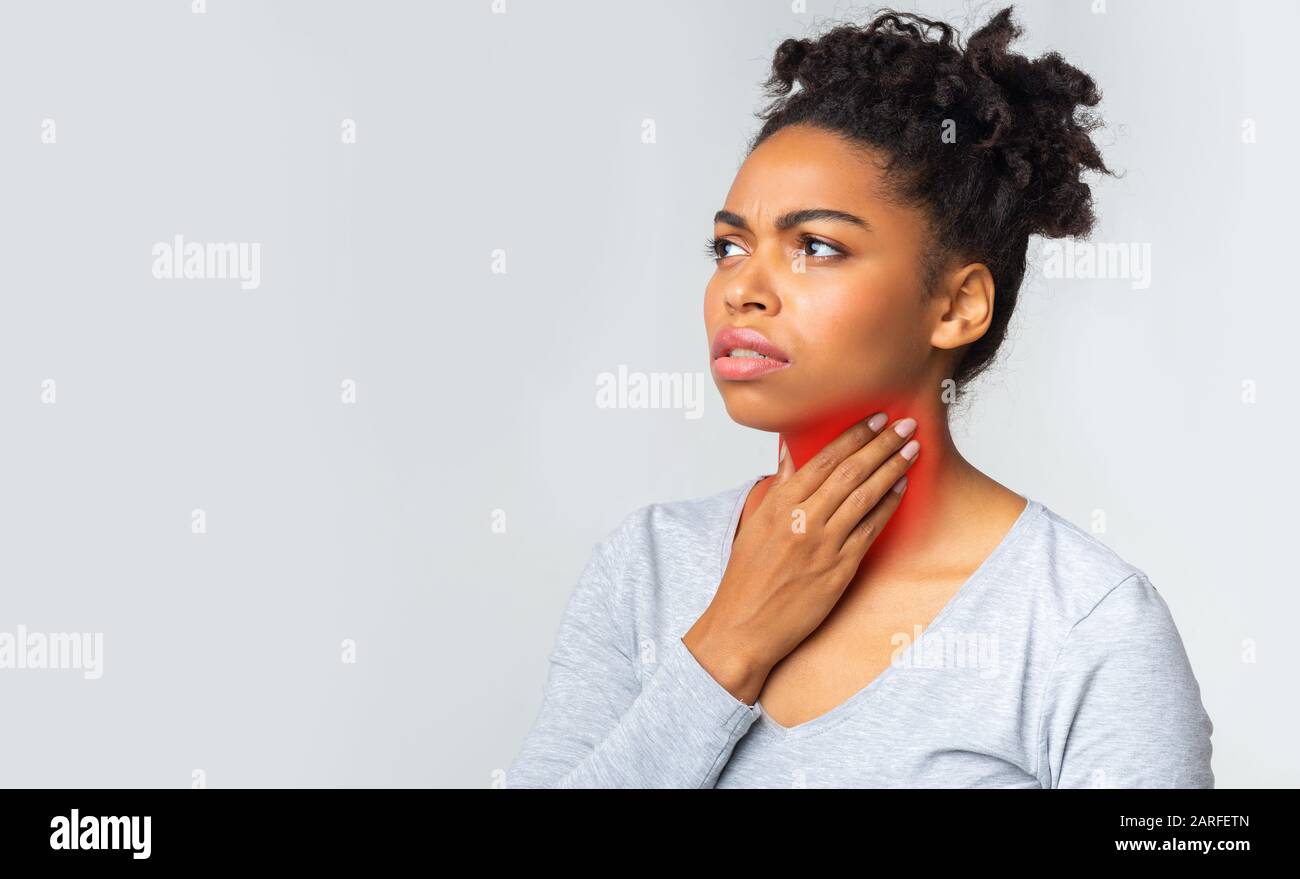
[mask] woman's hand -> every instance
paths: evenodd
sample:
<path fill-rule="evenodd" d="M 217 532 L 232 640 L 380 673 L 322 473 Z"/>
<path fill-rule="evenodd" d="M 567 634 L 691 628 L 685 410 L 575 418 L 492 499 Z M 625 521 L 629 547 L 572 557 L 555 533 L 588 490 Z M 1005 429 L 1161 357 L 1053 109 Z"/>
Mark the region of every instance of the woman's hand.
<path fill-rule="evenodd" d="M 711 604 L 682 639 L 697 659 L 729 692 L 744 702 L 753 704 L 772 668 L 822 623 L 852 580 L 866 552 L 900 503 L 908 470 L 920 446 L 908 442 L 917 424 L 908 417 L 876 432 L 864 421 L 854 424 L 796 471 L 784 447 L 778 471 L 762 500 L 736 537 L 723 579 Z M 907 445 L 911 459 L 899 453 Z"/>

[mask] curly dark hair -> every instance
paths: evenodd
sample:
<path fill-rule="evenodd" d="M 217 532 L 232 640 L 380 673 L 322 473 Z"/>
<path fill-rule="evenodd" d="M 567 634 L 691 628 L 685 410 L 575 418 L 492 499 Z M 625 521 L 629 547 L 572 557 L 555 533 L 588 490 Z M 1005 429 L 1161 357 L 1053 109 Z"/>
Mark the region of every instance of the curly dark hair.
<path fill-rule="evenodd" d="M 969 37 L 964 49 L 950 24 L 885 8 L 867 25 L 839 24 L 816 39 L 785 39 L 776 49 L 764 93 L 776 99 L 755 115 L 765 120 L 745 154 L 787 125 L 804 124 L 831 131 L 882 156 L 888 198 L 924 209 L 929 240 L 918 270 L 923 293 L 929 297 L 945 267 L 977 261 L 988 265 L 997 293 L 988 332 L 967 347 L 954 370 L 958 401 L 971 380 L 988 368 L 1003 341 L 1025 271 L 1029 235 L 1076 237 L 1089 235 L 1095 222 L 1089 186 L 1079 179 L 1084 168 L 1112 175 L 1088 133 L 1104 124 L 1084 108 L 1096 106 L 1101 96 L 1092 78 L 1051 51 L 1034 60 L 1008 51 L 1008 45 L 1021 34 L 1008 5 Z"/>

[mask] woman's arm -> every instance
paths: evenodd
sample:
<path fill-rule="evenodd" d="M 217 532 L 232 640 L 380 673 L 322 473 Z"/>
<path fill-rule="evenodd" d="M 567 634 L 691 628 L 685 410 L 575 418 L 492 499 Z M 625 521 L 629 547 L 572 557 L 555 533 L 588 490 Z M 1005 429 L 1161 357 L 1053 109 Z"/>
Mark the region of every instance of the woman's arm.
<path fill-rule="evenodd" d="M 1214 788 L 1214 776 L 1211 765 L 1213 725 L 1201 701 L 1200 689 L 1166 602 L 1143 573 L 1130 576 L 1105 595 L 1089 614 L 1073 626 L 1050 674 L 1040 725 L 1040 779 L 1053 788 Z"/>
<path fill-rule="evenodd" d="M 568 601 L 549 660 L 549 670 L 541 708 L 519 752 L 506 772 L 505 786 L 509 788 L 711 788 L 736 745 L 757 718 L 757 709 L 732 696 L 694 657 L 678 635 L 671 638 L 662 656 L 652 642 L 638 649 L 648 670 L 644 682 L 638 678 L 633 651 L 637 649 L 627 614 L 615 612 L 614 602 L 623 568 L 620 528 L 597 544 Z"/>

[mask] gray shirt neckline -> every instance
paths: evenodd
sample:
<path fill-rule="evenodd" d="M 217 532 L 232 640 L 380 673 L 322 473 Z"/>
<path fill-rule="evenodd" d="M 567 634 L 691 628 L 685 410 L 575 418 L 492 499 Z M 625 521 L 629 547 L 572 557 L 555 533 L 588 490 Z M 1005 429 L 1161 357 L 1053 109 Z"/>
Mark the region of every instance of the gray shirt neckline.
<path fill-rule="evenodd" d="M 774 720 L 764 709 L 760 700 L 756 701 L 754 707 L 758 716 L 754 726 L 787 741 L 812 735 L 830 728 L 857 708 L 885 685 L 899 666 L 908 664 L 917 641 L 913 640 L 898 657 L 868 684 L 827 712 L 793 727 L 787 727 Z M 1043 510 L 1043 505 L 1033 497 L 1022 495 L 1028 502 L 1002 539 L 925 627 L 923 633 L 933 631 L 949 617 L 955 608 L 966 602 L 990 576 L 995 568 L 1028 529 L 1033 519 Z M 772 474 L 760 474 L 737 487 L 738 495 L 725 530 L 719 554 L 719 578 L 725 573 L 743 508 L 757 482 Z"/>

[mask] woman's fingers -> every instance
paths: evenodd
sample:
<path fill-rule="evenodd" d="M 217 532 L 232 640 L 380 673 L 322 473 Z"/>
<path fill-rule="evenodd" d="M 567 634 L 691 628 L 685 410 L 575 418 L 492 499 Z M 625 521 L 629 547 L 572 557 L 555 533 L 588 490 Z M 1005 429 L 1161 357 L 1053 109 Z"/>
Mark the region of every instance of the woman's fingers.
<path fill-rule="evenodd" d="M 866 459 L 877 463 L 863 481 L 846 494 L 838 507 L 826 522 L 825 529 L 828 539 L 840 541 L 840 546 L 847 542 L 848 536 L 882 500 L 890 501 L 887 495 L 912 464 L 919 452 L 919 442 L 910 438 L 913 430 L 904 424 L 905 436 L 892 428 L 882 432 L 877 442 L 882 444 L 879 450 L 866 449 L 861 454 L 866 457 L 868 451 L 887 451 L 883 460 L 873 457 Z"/>
<path fill-rule="evenodd" d="M 850 529 L 841 547 L 841 553 L 857 565 L 868 550 L 886 523 L 900 504 L 903 492 L 906 490 L 907 478 L 905 474 L 886 491 L 884 498 L 877 503 Z"/>
<path fill-rule="evenodd" d="M 780 485 L 786 483 L 794 476 L 796 469 L 793 463 L 787 444 L 782 442 L 778 468 L 773 481 L 773 485 Z"/>
<path fill-rule="evenodd" d="M 875 439 L 885 420 L 884 413 L 877 413 L 869 418 L 856 422 L 829 443 L 801 467 L 785 485 L 784 492 L 789 500 L 796 506 L 807 508 L 806 501 L 819 490 L 826 479 L 845 458 L 858 451 Z M 871 427 L 874 418 L 877 427 Z"/>
<path fill-rule="evenodd" d="M 867 499 L 864 486 L 876 471 L 910 442 L 916 427 L 916 419 L 904 418 L 881 430 L 871 441 L 841 460 L 825 478 L 822 485 L 802 505 L 806 510 L 810 521 L 829 525 L 842 506 L 848 501 L 852 512 L 857 512 L 857 517 L 838 534 L 842 541 L 845 532 L 879 499 L 887 485 L 879 491 L 868 506 L 859 506 Z"/>

